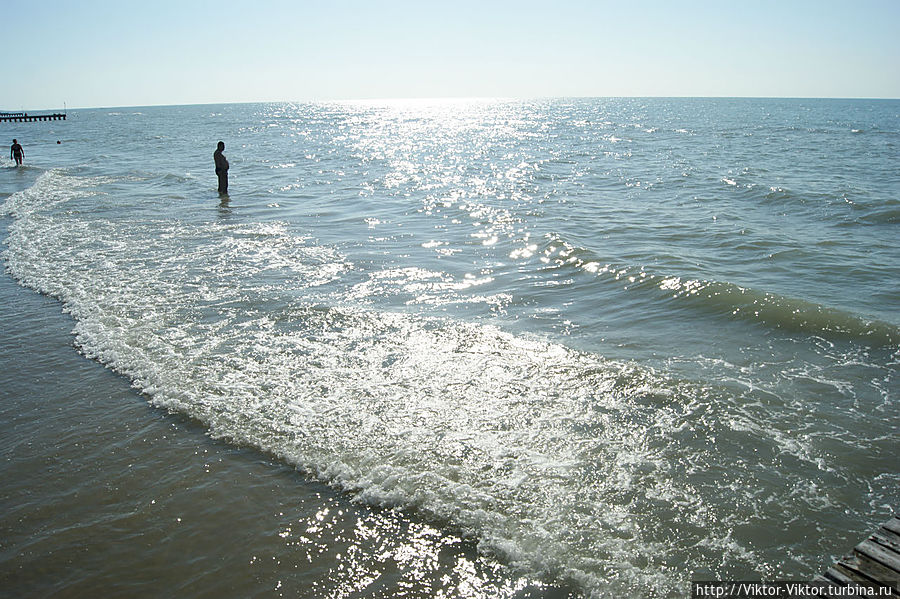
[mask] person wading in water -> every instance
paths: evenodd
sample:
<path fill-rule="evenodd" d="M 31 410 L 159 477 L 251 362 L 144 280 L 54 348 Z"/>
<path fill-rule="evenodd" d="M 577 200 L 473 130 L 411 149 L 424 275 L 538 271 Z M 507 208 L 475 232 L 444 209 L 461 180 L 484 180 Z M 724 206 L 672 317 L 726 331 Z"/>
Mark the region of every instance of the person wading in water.
<path fill-rule="evenodd" d="M 218 179 L 218 192 L 221 194 L 227 194 L 228 186 L 228 174 L 229 164 L 223 153 L 225 146 L 224 142 L 219 141 L 217 145 L 217 149 L 214 153 L 215 169 Z"/>
<path fill-rule="evenodd" d="M 21 165 L 23 161 L 24 157 L 24 150 L 22 146 L 17 142 L 17 139 L 13 139 L 13 143 L 11 147 L 10 158 L 15 160 L 17 166 Z"/>

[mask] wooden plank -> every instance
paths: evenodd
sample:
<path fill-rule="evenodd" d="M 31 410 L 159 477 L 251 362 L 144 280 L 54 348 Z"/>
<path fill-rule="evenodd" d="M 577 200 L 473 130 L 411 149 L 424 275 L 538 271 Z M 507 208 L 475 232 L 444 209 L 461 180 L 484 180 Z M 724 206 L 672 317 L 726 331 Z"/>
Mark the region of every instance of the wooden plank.
<path fill-rule="evenodd" d="M 898 575 L 900 575 L 900 554 L 897 553 L 873 541 L 871 537 L 858 545 L 855 549 L 856 552 L 862 553 L 877 561 Z"/>
<path fill-rule="evenodd" d="M 867 586 L 871 585 L 872 581 L 868 579 L 859 573 L 843 565 L 842 563 L 838 563 L 826 570 L 825 576 L 831 580 L 840 584 L 861 584 Z"/>
<path fill-rule="evenodd" d="M 836 565 L 827 569 L 824 575 L 818 575 L 811 581 L 814 583 L 825 584 L 830 586 L 847 587 L 845 586 L 872 588 L 872 589 L 881 588 L 884 583 L 874 583 L 860 574 L 849 569 L 840 564 Z M 900 592 L 892 588 L 889 597 L 896 599 L 900 599 Z M 885 597 L 885 595 L 880 595 L 876 594 L 871 596 L 876 597 L 878 596 Z M 855 595 L 845 595 L 848 596 L 857 596 Z"/>
<path fill-rule="evenodd" d="M 883 546 L 891 550 L 900 554 L 900 535 L 890 531 L 884 528 L 880 528 L 872 535 L 871 539 Z"/>
<path fill-rule="evenodd" d="M 885 548 L 870 540 L 866 540 L 859 544 L 854 550 L 853 556 L 861 566 L 860 571 L 877 581 L 891 585 L 894 589 L 900 592 L 900 555 Z"/>
<path fill-rule="evenodd" d="M 900 534 L 900 518 L 895 516 L 883 524 L 882 527 L 896 534 Z"/>
<path fill-rule="evenodd" d="M 877 562 L 861 554 L 857 554 L 851 557 L 847 557 L 834 567 L 839 568 L 849 576 L 860 582 L 866 581 L 869 585 L 874 582 L 890 586 L 896 590 L 900 590 L 896 578 L 896 574 L 890 570 L 886 569 Z"/>
<path fill-rule="evenodd" d="M 841 563 L 839 563 L 826 571 L 826 575 L 831 580 L 827 581 L 842 586 L 850 585 L 871 588 L 882 588 L 886 583 L 880 581 L 874 582 L 866 577 L 862 574 L 848 567 Z M 895 598 L 900 598 L 900 591 L 888 584 L 891 589 L 890 597 Z M 880 595 L 871 595 L 875 597 Z"/>
<path fill-rule="evenodd" d="M 867 569 L 869 565 L 866 560 L 859 560 L 847 561 L 846 558 L 834 567 L 839 570 L 859 584 L 870 586 L 881 582 L 877 577 L 873 577 L 871 571 Z"/>
<path fill-rule="evenodd" d="M 875 584 L 890 586 L 892 592 L 891 596 L 900 599 L 900 518 L 896 514 L 884 523 L 871 535 L 856 546 L 850 554 L 846 555 L 823 573 L 822 578 L 832 583 L 841 584 L 861 584 L 869 587 Z"/>

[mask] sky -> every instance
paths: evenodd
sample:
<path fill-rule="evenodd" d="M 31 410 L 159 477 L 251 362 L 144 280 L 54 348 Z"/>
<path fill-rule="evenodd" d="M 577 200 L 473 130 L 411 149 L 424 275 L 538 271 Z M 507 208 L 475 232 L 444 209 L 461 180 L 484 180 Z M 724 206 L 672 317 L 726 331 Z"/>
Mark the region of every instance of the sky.
<path fill-rule="evenodd" d="M 491 97 L 518 98 L 555 97 L 666 96 L 900 98 L 900 0 L 443 0 L 259 0 L 233 1 L 29 0 L 4 11 L 0 27 L 5 53 L 0 70 L 0 110 L 21 110 L 274 101 L 307 101 L 396 98 Z"/>

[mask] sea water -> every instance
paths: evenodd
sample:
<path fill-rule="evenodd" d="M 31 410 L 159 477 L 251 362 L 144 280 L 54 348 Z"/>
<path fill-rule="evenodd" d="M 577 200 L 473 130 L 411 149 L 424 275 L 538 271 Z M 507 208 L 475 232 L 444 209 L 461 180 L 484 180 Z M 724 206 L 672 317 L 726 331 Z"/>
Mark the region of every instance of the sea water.
<path fill-rule="evenodd" d="M 900 505 L 898 386 L 900 282 L 900 101 L 733 99 L 552 99 L 340 102 L 154 107 L 70 111 L 65 122 L 1 125 L 26 148 L 25 167 L 0 169 L 6 275 L 0 353 L 6 366 L 3 395 L 2 583 L 20 595 L 117 589 L 120 594 L 154 596 L 161 584 L 183 596 L 511 596 L 680 597 L 693 579 L 809 579 Z M 231 166 L 229 195 L 218 196 L 211 154 L 221 139 Z"/>

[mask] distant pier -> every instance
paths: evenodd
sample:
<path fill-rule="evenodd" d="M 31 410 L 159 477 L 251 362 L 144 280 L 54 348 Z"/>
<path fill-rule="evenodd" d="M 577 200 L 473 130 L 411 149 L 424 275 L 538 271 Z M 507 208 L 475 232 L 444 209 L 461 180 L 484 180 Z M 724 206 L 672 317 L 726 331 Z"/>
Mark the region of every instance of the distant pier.
<path fill-rule="evenodd" d="M 823 576 L 818 577 L 816 581 L 842 584 L 854 584 L 869 586 L 874 583 L 888 585 L 892 590 L 891 597 L 900 597 L 900 517 L 896 515 L 884 523 L 871 535 L 835 564 L 826 570 Z"/>
<path fill-rule="evenodd" d="M 64 113 L 40 114 L 30 115 L 24 112 L 0 112 L 0 122 L 24 122 L 47 121 L 66 120 L 66 114 Z"/>

